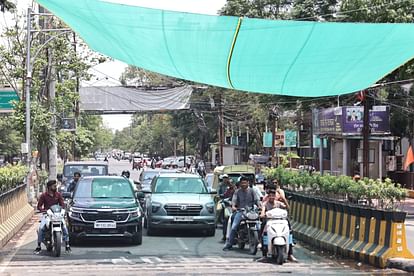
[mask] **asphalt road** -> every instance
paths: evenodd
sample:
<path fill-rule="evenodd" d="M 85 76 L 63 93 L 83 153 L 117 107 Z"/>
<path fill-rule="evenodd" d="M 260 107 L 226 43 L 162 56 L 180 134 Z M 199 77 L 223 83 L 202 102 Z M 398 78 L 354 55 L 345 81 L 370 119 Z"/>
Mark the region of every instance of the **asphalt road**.
<path fill-rule="evenodd" d="M 83 242 L 79 245 L 73 246 L 71 254 L 64 254 L 58 258 L 51 257 L 46 251 L 42 251 L 40 255 L 34 255 L 33 251 L 36 246 L 36 231 L 39 219 L 35 216 L 2 250 L 0 254 L 0 275 L 116 275 L 184 275 L 214 275 L 218 274 L 239 275 L 268 275 L 278 273 L 290 273 L 294 275 L 338 275 L 395 274 L 404 272 L 397 270 L 389 269 L 383 270 L 360 264 L 352 260 L 342 260 L 305 247 L 300 244 L 295 245 L 294 253 L 299 261 L 298 263 L 286 263 L 281 266 L 269 263 L 261 263 L 254 260 L 261 255 L 253 256 L 248 254 L 247 250 L 222 251 L 223 245 L 220 241 L 221 235 L 221 229 L 217 229 L 215 237 L 206 237 L 195 231 L 172 231 L 164 232 L 157 236 L 148 237 L 144 231 L 143 244 L 139 246 L 134 246 L 123 240 L 100 240 Z M 129 169 L 134 179 L 138 178 L 139 173 L 130 169 L 130 164 L 127 160 L 118 162 L 110 160 L 110 171 L 118 173 L 125 169 Z"/>

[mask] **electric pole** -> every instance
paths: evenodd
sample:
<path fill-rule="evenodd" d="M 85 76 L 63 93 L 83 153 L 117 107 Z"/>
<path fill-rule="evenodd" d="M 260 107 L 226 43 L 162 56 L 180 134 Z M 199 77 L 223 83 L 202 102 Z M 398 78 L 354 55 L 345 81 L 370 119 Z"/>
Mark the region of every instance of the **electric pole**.
<path fill-rule="evenodd" d="M 361 92 L 364 93 L 363 96 L 364 111 L 363 116 L 363 177 L 369 177 L 369 135 L 370 131 L 369 118 L 369 103 L 366 95 L 366 91 Z"/>

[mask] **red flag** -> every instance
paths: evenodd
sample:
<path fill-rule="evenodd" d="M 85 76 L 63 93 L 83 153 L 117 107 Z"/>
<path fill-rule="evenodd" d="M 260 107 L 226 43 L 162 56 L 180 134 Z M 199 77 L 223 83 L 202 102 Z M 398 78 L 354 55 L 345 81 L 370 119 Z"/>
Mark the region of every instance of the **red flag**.
<path fill-rule="evenodd" d="M 356 97 L 359 101 L 363 102 L 365 99 L 365 91 L 358 91 L 360 92 L 356 93 Z"/>
<path fill-rule="evenodd" d="M 404 164 L 404 170 L 408 170 L 407 169 L 411 163 L 412 164 L 414 161 L 414 155 L 413 150 L 411 145 L 410 145 L 406 155 L 406 158 Z"/>

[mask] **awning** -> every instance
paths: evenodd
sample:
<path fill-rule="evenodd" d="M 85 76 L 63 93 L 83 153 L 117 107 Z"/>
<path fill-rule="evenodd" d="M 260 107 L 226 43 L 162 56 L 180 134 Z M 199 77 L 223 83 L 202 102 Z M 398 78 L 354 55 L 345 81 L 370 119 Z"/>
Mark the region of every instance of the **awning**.
<path fill-rule="evenodd" d="M 148 89 L 128 87 L 111 87 L 80 87 L 80 110 L 83 112 L 95 114 L 132 114 L 140 112 L 163 112 L 167 111 L 189 109 L 189 102 L 192 92 L 192 88 L 188 86 L 162 89 Z"/>
<path fill-rule="evenodd" d="M 145 8 L 105 2 L 98 0 L 36 0 L 64 21 L 87 42 L 92 49 L 132 65 L 169 76 L 217 86 L 253 92 L 312 97 L 346 94 L 367 88 L 414 57 L 414 24 L 394 24 L 335 23 L 319 22 L 268 20 L 194 14 Z"/>

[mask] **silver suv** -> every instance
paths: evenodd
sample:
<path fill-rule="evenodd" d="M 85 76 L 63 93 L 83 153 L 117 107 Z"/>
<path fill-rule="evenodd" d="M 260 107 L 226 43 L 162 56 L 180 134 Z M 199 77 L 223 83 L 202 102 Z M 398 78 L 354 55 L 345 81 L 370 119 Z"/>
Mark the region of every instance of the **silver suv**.
<path fill-rule="evenodd" d="M 216 227 L 215 220 L 215 212 L 214 203 L 212 197 L 208 191 L 205 183 L 201 177 L 197 175 L 184 173 L 173 173 L 171 174 L 162 174 L 155 177 L 151 184 L 151 192 L 146 201 L 146 223 L 148 235 L 153 235 L 155 230 L 168 229 L 197 229 L 204 230 L 208 236 L 214 236 Z"/>

